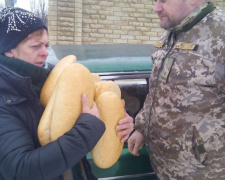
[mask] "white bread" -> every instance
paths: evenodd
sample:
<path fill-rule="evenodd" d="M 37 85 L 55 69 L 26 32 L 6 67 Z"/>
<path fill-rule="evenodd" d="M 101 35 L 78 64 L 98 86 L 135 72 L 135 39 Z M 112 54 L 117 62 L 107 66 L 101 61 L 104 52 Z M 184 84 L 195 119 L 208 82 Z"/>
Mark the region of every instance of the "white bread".
<path fill-rule="evenodd" d="M 106 131 L 95 147 L 92 151 L 93 159 L 96 165 L 101 168 L 107 168 L 116 163 L 121 153 L 123 146 L 119 136 L 117 136 L 116 126 L 121 119 L 125 117 L 124 105 L 121 99 L 121 92 L 119 87 L 115 82 L 111 81 L 102 82 L 84 66 L 78 63 L 73 63 L 73 61 L 65 61 L 59 66 L 55 66 L 58 68 L 55 70 L 60 72 L 54 72 L 46 83 L 45 87 L 43 90 L 43 100 L 46 104 L 45 110 L 40 121 L 38 128 L 38 137 L 41 145 L 43 146 L 56 139 L 61 136 L 72 128 L 81 112 L 82 108 L 81 97 L 83 93 L 87 94 L 89 101 L 89 106 L 92 106 L 95 94 L 95 90 L 98 89 L 98 96 L 96 100 L 100 115 L 100 117 L 106 125 Z M 95 85 L 99 83 L 99 86 Z"/>
<path fill-rule="evenodd" d="M 100 77 L 97 73 L 92 73 L 92 75 L 94 83 L 99 82 L 101 82 L 102 81 Z"/>
<path fill-rule="evenodd" d="M 96 103 L 99 110 L 101 120 L 105 123 L 106 129 L 106 130 L 101 138 L 98 142 L 97 144 L 91 152 L 92 156 L 93 156 L 93 160 L 96 165 L 101 168 L 108 168 L 112 166 L 112 165 L 116 163 L 122 151 L 123 146 L 124 142 L 121 142 L 121 137 L 118 136 L 117 133 L 116 127 L 119 121 L 120 120 L 125 117 L 125 112 L 122 101 L 116 93 L 109 91 L 105 91 L 97 98 Z"/>
<path fill-rule="evenodd" d="M 51 141 L 55 140 L 73 127 L 77 119 L 82 111 L 82 102 L 81 98 L 83 93 L 87 94 L 89 101 L 89 107 L 92 107 L 95 90 L 95 86 L 90 71 L 86 67 L 81 64 L 77 63 L 73 63 L 73 64 L 65 68 L 58 81 L 56 97 L 54 103 L 54 110 L 52 114 L 51 133 Z"/>
<path fill-rule="evenodd" d="M 81 99 L 82 94 L 85 93 L 87 94 L 89 101 L 89 106 L 92 107 L 95 90 L 95 86 L 90 71 L 84 66 L 78 63 L 74 63 L 69 66 L 63 68 L 60 77 L 59 77 L 49 101 L 41 118 L 38 128 L 38 136 L 40 143 L 42 146 L 56 139 L 71 129 L 74 125 L 78 117 L 81 113 L 82 106 Z M 54 79 L 54 76 L 51 77 Z"/>
<path fill-rule="evenodd" d="M 111 91 L 115 93 L 121 98 L 121 91 L 119 85 L 113 81 L 103 81 L 99 83 L 97 83 L 96 90 L 95 99 L 94 97 L 95 101 L 99 96 L 101 94 L 106 91 Z"/>
<path fill-rule="evenodd" d="M 38 128 L 38 138 L 41 145 L 43 146 L 51 142 L 50 133 L 51 135 L 51 127 L 52 117 L 53 107 L 55 99 L 56 92 L 56 88 L 55 88 L 49 100 L 42 116 L 39 123 Z"/>
<path fill-rule="evenodd" d="M 61 74 L 64 69 L 77 61 L 76 56 L 72 55 L 68 55 L 59 61 L 50 73 L 43 86 L 41 92 L 40 96 L 40 100 L 44 107 L 46 107 L 48 101 L 54 89 L 58 79 L 59 78 Z"/>

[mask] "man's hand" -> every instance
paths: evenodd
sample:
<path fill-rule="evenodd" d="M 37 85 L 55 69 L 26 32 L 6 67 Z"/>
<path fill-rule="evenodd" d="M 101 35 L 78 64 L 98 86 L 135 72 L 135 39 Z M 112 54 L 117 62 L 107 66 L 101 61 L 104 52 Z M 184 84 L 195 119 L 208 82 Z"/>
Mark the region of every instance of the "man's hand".
<path fill-rule="evenodd" d="M 118 132 L 118 136 L 123 136 L 123 139 L 122 137 L 121 142 L 123 142 L 128 139 L 129 136 L 132 131 L 134 126 L 133 122 L 133 118 L 131 117 L 126 113 L 126 114 L 125 118 L 121 119 L 116 127 L 116 129 Z"/>
<path fill-rule="evenodd" d="M 86 94 L 83 94 L 82 97 L 82 113 L 88 113 L 93 115 L 100 119 L 99 111 L 98 110 L 97 106 L 95 102 L 93 102 L 93 106 L 91 108 L 89 107 L 88 98 Z"/>
<path fill-rule="evenodd" d="M 144 143 L 144 138 L 143 134 L 142 134 L 136 130 L 130 137 L 128 140 L 128 146 L 129 152 L 135 156 L 139 156 L 139 155 L 138 151 L 143 147 Z"/>

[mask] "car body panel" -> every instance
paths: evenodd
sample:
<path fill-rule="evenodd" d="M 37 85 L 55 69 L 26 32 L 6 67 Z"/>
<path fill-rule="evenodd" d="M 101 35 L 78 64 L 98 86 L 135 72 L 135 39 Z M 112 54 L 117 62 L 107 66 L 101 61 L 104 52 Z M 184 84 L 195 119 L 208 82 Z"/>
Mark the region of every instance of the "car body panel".
<path fill-rule="evenodd" d="M 91 166 L 94 175 L 100 179 L 128 179 L 126 178 L 132 179 L 145 180 L 149 179 L 154 180 L 156 179 L 155 173 L 153 171 L 150 164 L 147 151 L 145 147 L 143 148 L 139 151 L 140 155 L 141 156 L 135 156 L 131 155 L 126 144 L 125 142 L 125 144 L 119 159 L 114 165 L 109 168 L 106 169 L 102 169 L 96 166 L 93 161 L 92 157 L 90 153 L 86 156 Z"/>

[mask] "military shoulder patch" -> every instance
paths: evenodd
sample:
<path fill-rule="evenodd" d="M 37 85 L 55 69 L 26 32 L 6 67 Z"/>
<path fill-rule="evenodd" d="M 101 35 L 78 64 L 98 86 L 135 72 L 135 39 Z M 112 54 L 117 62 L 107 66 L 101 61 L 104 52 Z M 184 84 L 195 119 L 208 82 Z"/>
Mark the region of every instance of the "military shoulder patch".
<path fill-rule="evenodd" d="M 154 45 L 154 46 L 158 48 L 162 48 L 164 44 L 164 42 L 162 41 L 156 41 Z"/>
<path fill-rule="evenodd" d="M 177 42 L 174 47 L 174 49 L 178 49 L 189 50 L 197 50 L 195 49 L 199 46 L 196 44 L 192 43 L 178 42 Z"/>

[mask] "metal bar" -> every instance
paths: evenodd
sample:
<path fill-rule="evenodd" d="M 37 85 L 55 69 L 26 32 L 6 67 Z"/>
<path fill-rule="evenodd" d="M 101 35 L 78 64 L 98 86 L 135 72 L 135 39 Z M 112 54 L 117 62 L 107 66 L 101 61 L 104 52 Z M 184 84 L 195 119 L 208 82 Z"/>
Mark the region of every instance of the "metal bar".
<path fill-rule="evenodd" d="M 112 80 L 127 79 L 148 79 L 150 77 L 150 73 L 134 73 L 126 74 L 128 73 L 120 74 L 114 73 L 116 74 L 99 74 L 102 80 Z"/>
<path fill-rule="evenodd" d="M 150 76 L 151 71 L 134 71 L 130 72 L 112 72 L 100 73 L 96 73 L 99 74 L 101 76 L 116 75 L 123 75 L 138 74 L 149 74 Z"/>
<path fill-rule="evenodd" d="M 98 178 L 98 180 L 108 180 L 123 179 L 127 179 L 141 177 L 152 177 L 150 176 L 154 177 L 152 176 L 156 177 L 156 174 L 153 172 L 149 173 L 142 174 L 128 175 L 122 176 L 110 177 L 102 178 Z"/>

